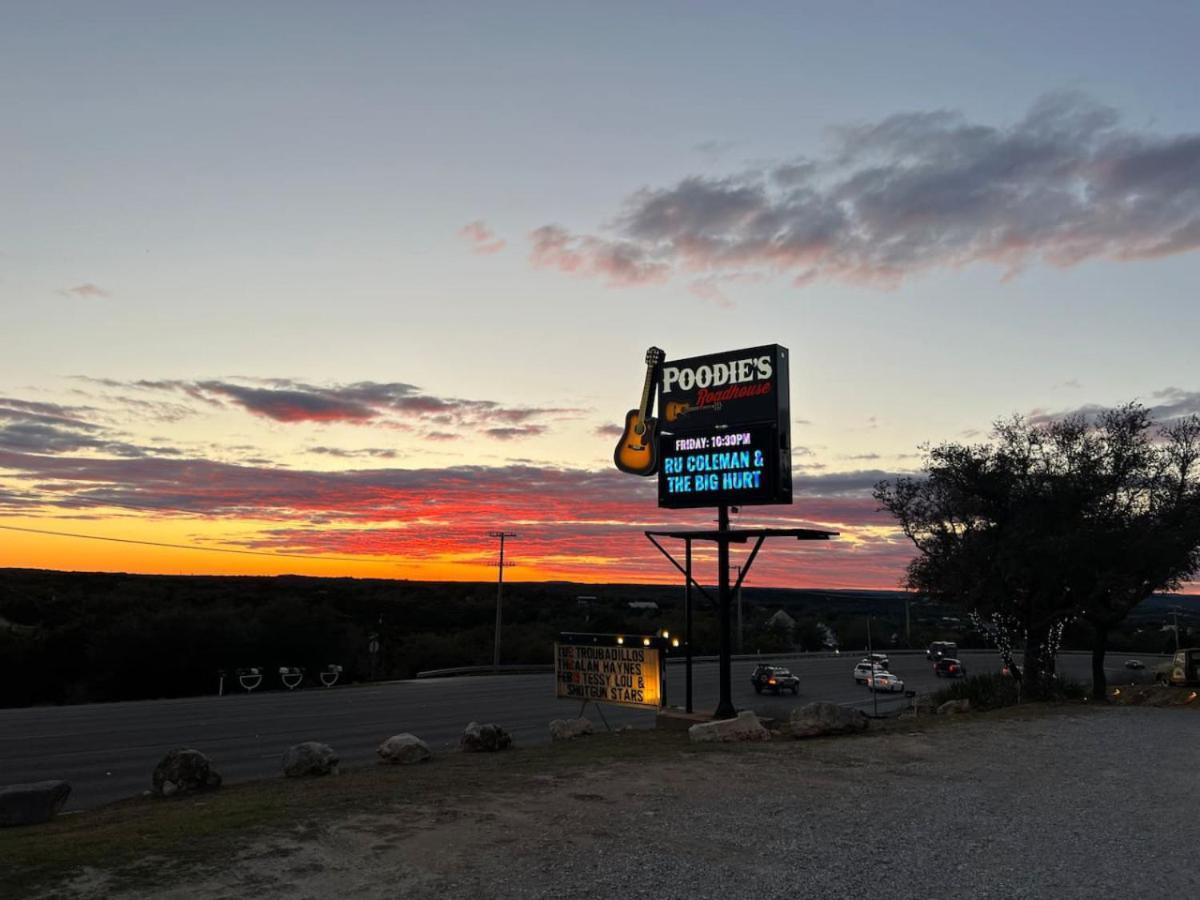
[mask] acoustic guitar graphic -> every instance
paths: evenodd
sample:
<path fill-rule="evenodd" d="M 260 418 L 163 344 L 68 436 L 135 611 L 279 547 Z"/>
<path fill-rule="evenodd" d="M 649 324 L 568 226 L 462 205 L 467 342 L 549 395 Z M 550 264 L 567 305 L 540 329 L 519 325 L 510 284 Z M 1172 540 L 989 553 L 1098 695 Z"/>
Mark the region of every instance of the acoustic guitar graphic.
<path fill-rule="evenodd" d="M 701 406 L 678 402 L 668 402 L 664 405 L 663 416 L 668 423 L 672 423 L 685 416 L 693 412 L 704 410 L 710 410 L 719 411 L 722 407 L 722 403 L 718 402 Z"/>
<path fill-rule="evenodd" d="M 655 434 L 657 419 L 648 416 L 652 405 L 657 370 L 666 356 L 661 349 L 652 346 L 646 351 L 645 360 L 647 368 L 640 406 L 636 409 L 630 409 L 626 415 L 623 434 L 614 451 L 614 462 L 618 469 L 629 474 L 648 476 L 655 474 L 658 468 Z"/>

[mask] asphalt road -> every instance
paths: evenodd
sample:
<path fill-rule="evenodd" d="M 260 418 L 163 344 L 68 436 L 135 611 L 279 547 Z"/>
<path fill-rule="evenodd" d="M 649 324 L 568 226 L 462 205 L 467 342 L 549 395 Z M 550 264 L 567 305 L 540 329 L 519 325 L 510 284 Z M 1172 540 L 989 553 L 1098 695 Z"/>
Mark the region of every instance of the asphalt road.
<path fill-rule="evenodd" d="M 67 809 L 87 808 L 140 793 L 148 788 L 153 767 L 168 749 L 187 745 L 208 754 L 227 782 L 278 775 L 282 751 L 301 740 L 320 740 L 333 746 L 345 765 L 369 763 L 382 739 L 400 732 L 413 732 L 435 749 L 453 747 L 469 721 L 494 722 L 509 730 L 518 744 L 548 741 L 548 721 L 579 714 L 577 705 L 555 699 L 552 674 L 533 674 L 426 679 L 370 685 L 178 699 L 0 710 L 0 786 L 52 778 L 69 780 L 73 789 Z M 872 711 L 872 693 L 853 682 L 852 669 L 859 655 L 845 654 L 836 658 L 800 658 L 784 662 L 802 679 L 799 696 L 756 696 L 749 682 L 754 660 L 735 660 L 733 668 L 734 705 L 772 716 L 786 716 L 792 707 L 819 699 Z M 891 670 L 905 681 L 906 688 L 924 692 L 943 686 L 922 655 L 892 657 Z M 718 698 L 716 663 L 696 663 L 694 697 L 697 710 L 714 709 Z M 604 713 L 610 725 L 652 725 L 654 713 L 605 706 Z M 1085 655 L 1063 655 L 1058 670 L 1067 677 L 1090 679 L 1090 658 Z M 684 698 L 683 666 L 671 665 L 668 676 L 668 703 L 682 706 Z M 967 669 L 978 672 L 1000 668 L 994 653 L 963 651 Z M 894 711 L 905 702 L 902 696 L 878 695 L 879 713 Z M 1122 676 L 1129 674 L 1118 668 L 1110 670 L 1110 680 Z"/>

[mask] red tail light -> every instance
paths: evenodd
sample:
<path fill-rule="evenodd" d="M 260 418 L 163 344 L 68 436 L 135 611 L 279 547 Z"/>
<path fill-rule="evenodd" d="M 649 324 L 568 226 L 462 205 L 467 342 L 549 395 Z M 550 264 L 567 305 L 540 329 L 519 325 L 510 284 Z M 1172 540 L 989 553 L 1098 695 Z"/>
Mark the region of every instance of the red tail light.
<path fill-rule="evenodd" d="M 955 672 L 959 669 L 958 668 L 957 666 L 952 665 L 948 668 L 950 672 Z"/>

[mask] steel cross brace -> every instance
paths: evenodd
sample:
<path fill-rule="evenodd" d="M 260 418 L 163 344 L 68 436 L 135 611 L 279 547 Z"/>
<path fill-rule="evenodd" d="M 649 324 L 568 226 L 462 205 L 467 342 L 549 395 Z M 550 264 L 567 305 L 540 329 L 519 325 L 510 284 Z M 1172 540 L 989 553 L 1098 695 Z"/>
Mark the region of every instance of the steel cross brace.
<path fill-rule="evenodd" d="M 689 579 L 692 586 L 697 589 L 714 608 L 717 606 L 717 602 L 705 588 L 671 555 L 669 551 L 660 544 L 652 534 L 645 534 L 650 541 L 671 563 L 679 572 Z M 760 537 L 759 541 L 760 545 L 762 540 Z M 757 546 L 754 551 L 757 552 Z M 690 545 L 690 541 L 686 542 Z"/>

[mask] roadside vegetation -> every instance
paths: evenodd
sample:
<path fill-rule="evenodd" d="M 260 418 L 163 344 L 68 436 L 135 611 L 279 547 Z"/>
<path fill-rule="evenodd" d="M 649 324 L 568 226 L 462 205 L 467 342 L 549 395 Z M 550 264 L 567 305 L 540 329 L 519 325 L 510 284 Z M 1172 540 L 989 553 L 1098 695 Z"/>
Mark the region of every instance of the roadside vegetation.
<path fill-rule="evenodd" d="M 1090 416 L 1075 415 L 1040 423 L 1018 418 L 996 423 L 991 444 L 944 443 L 927 450 L 924 475 L 879 483 L 874 496 L 891 512 L 917 551 L 906 572 L 909 589 L 961 607 L 978 629 L 991 637 L 1027 697 L 1050 696 L 1056 691 L 1055 659 L 1068 626 L 1084 622 L 1093 634 L 1093 698 L 1106 698 L 1105 659 L 1110 633 L 1155 592 L 1177 590 L 1200 572 L 1200 416 L 1188 416 L 1157 427 L 1143 406 L 1132 404 Z"/>
<path fill-rule="evenodd" d="M 972 710 L 987 711 L 1016 705 L 1022 701 L 1022 684 L 1017 678 L 993 673 L 987 673 L 968 677 L 955 681 L 931 696 L 932 704 L 938 706 L 949 701 L 968 700 Z M 1086 700 L 1090 694 L 1087 686 L 1071 680 L 1056 677 L 1043 687 L 1037 699 L 1053 702 L 1069 702 Z"/>

